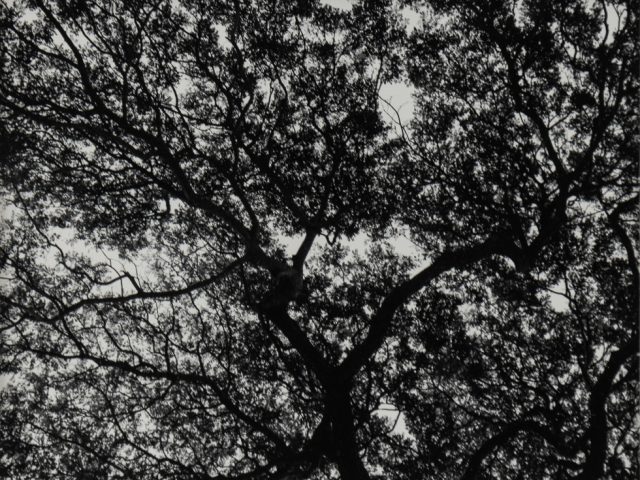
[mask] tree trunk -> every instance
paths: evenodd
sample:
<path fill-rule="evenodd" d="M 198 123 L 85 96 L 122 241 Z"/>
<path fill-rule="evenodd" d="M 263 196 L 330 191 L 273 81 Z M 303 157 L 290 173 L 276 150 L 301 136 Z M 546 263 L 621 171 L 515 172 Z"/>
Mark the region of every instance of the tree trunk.
<path fill-rule="evenodd" d="M 330 455 L 334 460 L 343 480 L 370 480 L 370 477 L 359 454 L 355 433 L 354 421 L 351 409 L 348 389 L 342 388 L 338 388 L 327 393 L 326 401 L 328 413 L 331 420 L 332 443 L 329 447 L 331 450 Z"/>

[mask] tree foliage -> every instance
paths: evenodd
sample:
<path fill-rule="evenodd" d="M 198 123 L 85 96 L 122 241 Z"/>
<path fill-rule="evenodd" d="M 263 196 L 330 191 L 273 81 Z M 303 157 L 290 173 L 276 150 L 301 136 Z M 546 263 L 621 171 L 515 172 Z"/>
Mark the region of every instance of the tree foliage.
<path fill-rule="evenodd" d="M 0 239 L 0 369 L 4 385 L 0 391 L 0 477 L 16 479 L 444 479 L 502 478 L 615 479 L 637 478 L 638 274 L 637 246 L 638 68 L 636 1 L 449 0 L 443 1 L 358 0 L 338 8 L 319 1 L 13 0 L 0 5 L 0 137 L 2 224 Z M 407 123 L 383 93 L 390 84 L 413 91 L 413 114 Z"/>

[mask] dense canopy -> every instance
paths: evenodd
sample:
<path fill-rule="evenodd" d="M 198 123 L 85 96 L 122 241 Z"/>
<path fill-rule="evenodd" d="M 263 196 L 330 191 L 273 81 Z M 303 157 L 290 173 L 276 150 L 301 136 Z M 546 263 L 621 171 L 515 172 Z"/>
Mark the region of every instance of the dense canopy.
<path fill-rule="evenodd" d="M 638 238 L 635 212 L 638 204 L 638 30 L 636 1 L 536 0 L 343 1 L 199 0 L 7 0 L 0 7 L 0 479 L 198 479 L 202 480 L 279 479 L 630 479 L 638 477 Z M 413 99 L 399 105 L 399 94 Z"/>

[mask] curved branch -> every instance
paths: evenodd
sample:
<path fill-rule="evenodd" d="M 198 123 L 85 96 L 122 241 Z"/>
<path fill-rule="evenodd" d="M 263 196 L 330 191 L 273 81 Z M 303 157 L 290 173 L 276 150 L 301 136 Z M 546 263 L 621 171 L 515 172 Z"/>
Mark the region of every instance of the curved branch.
<path fill-rule="evenodd" d="M 562 440 L 545 426 L 531 420 L 520 420 L 507 425 L 497 434 L 485 441 L 481 446 L 472 456 L 465 472 L 460 480 L 473 480 L 479 475 L 483 461 L 494 451 L 522 432 L 529 432 L 538 435 L 560 452 L 570 454 L 570 450 L 567 446 L 563 444 Z"/>
<path fill-rule="evenodd" d="M 509 241 L 504 239 L 492 238 L 478 245 L 464 249 L 456 250 L 443 253 L 427 267 L 412 277 L 391 290 L 372 319 L 368 333 L 364 341 L 355 347 L 342 363 L 339 368 L 341 377 L 345 381 L 353 377 L 382 344 L 390 329 L 396 311 L 412 296 L 440 275 L 452 269 L 464 267 L 496 254 L 506 254 L 515 259 L 520 258 L 514 247 Z"/>
<path fill-rule="evenodd" d="M 135 300 L 170 298 L 181 296 L 213 284 L 228 275 L 236 268 L 241 265 L 247 260 L 247 256 L 243 256 L 233 261 L 217 274 L 213 276 L 178 289 L 155 292 L 150 292 L 140 291 L 134 294 L 116 297 L 109 297 L 89 298 L 81 300 L 63 309 L 55 316 L 48 321 L 54 322 L 63 318 L 67 315 L 86 306 L 106 304 L 117 304 Z"/>
<path fill-rule="evenodd" d="M 240 409 L 230 396 L 215 380 L 208 376 L 195 373 L 183 373 L 175 371 L 163 371 L 147 363 L 136 366 L 124 361 L 98 357 L 88 352 L 86 348 L 81 348 L 77 355 L 67 355 L 53 351 L 30 347 L 24 348 L 32 353 L 62 360 L 81 360 L 90 361 L 101 367 L 116 369 L 143 378 L 154 380 L 167 380 L 173 382 L 183 382 L 211 388 L 222 405 L 231 413 L 244 423 L 262 434 L 282 450 L 290 453 L 290 448 L 286 443 L 277 433 L 267 426 L 259 422 Z M 79 347 L 83 344 L 79 343 Z"/>

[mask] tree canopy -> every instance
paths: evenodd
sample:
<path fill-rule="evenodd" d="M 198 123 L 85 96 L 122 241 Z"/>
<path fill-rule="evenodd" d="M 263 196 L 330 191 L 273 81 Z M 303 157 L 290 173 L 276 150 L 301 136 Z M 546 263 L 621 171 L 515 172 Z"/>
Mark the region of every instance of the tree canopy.
<path fill-rule="evenodd" d="M 274 479 L 630 479 L 638 477 L 638 239 L 635 213 L 638 202 L 638 30 L 635 1 L 537 0 L 354 0 L 350 2 L 243 0 L 11 0 L 0 4 L 0 366 L 0 477 L 15 479 Z M 413 93 L 409 119 L 385 93 L 392 86 Z"/>

